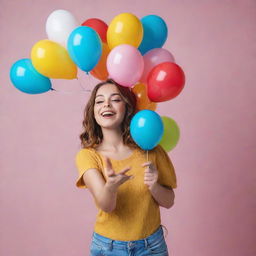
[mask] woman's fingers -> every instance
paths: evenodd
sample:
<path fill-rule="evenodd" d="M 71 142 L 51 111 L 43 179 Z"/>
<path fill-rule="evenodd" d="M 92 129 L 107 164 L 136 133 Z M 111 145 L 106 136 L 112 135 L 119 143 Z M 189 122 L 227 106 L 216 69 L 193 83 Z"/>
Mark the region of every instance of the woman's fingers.
<path fill-rule="evenodd" d="M 112 183 L 115 179 L 118 184 L 120 182 L 121 184 L 133 178 L 133 176 L 129 176 L 125 174 L 132 168 L 130 167 L 128 167 L 122 170 L 118 173 L 117 172 L 117 175 L 113 169 L 110 159 L 108 157 L 104 157 L 105 161 L 105 170 L 108 177 L 111 177 L 112 181 Z"/>
<path fill-rule="evenodd" d="M 121 180 L 121 184 L 122 184 L 129 180 L 134 178 L 134 176 L 128 176 L 126 175 L 122 177 Z"/>
<path fill-rule="evenodd" d="M 146 162 L 142 164 L 142 167 L 146 167 L 145 172 L 153 172 L 155 169 L 155 167 L 153 163 L 151 162 Z"/>
<path fill-rule="evenodd" d="M 131 167 L 128 167 L 123 170 L 119 172 L 119 174 L 123 174 L 123 175 L 131 169 Z"/>
<path fill-rule="evenodd" d="M 114 176 L 115 176 L 115 173 L 112 167 L 112 165 L 110 159 L 107 157 L 105 157 L 106 169 L 105 167 L 106 171 L 106 172 L 109 177 Z"/>
<path fill-rule="evenodd" d="M 152 166 L 152 162 L 146 162 L 142 164 L 142 167 L 147 167 L 145 166 L 151 167 Z"/>
<path fill-rule="evenodd" d="M 105 156 L 104 158 L 105 160 L 107 170 L 108 169 L 112 169 L 112 164 L 109 158 Z"/>

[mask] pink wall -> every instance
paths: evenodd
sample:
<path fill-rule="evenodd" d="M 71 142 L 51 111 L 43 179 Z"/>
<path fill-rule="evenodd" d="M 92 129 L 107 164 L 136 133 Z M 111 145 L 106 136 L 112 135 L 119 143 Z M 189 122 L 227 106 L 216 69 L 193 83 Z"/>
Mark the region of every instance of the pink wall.
<path fill-rule="evenodd" d="M 49 92 L 41 95 L 29 95 L 16 90 L 9 80 L 9 71 L 12 64 L 18 59 L 30 57 L 30 50 L 34 43 L 46 38 L 45 27 L 46 19 L 51 12 L 57 9 L 66 9 L 73 13 L 81 22 L 88 18 L 97 17 L 109 23 L 114 16 L 123 12 L 131 12 L 140 18 L 149 14 L 156 14 L 164 18 L 169 28 L 169 37 L 164 47 L 173 53 L 177 62 L 185 71 L 187 80 L 184 90 L 178 97 L 171 101 L 159 104 L 157 112 L 161 115 L 167 115 L 176 120 L 181 130 L 181 139 L 178 145 L 170 154 L 176 168 L 178 183 L 175 206 L 169 210 L 162 209 L 162 222 L 170 229 L 167 241 L 173 256 L 242 256 L 256 256 L 255 233 L 256 228 L 255 171 L 255 133 L 256 129 L 255 114 L 255 40 L 256 4 L 255 0 L 217 1 L 157 1 L 150 0 L 134 1 L 86 1 L 78 0 L 34 1 L 2 0 L 0 9 L 1 47 L 1 130 L 0 134 L 1 148 L 0 199 L 1 204 L 0 217 L 0 255 L 9 256 L 57 256 L 78 256 L 87 255 L 96 212 L 92 199 L 88 191 L 75 188 L 76 170 L 74 163 L 74 155 L 79 149 L 78 136 L 81 130 L 82 112 L 87 99 L 87 94 L 81 93 L 77 81 L 61 80 L 52 80 L 53 87 L 63 90 L 73 90 L 74 93 Z M 85 84 L 87 80 L 86 75 L 80 73 Z M 92 79 L 89 86 L 95 83 Z"/>

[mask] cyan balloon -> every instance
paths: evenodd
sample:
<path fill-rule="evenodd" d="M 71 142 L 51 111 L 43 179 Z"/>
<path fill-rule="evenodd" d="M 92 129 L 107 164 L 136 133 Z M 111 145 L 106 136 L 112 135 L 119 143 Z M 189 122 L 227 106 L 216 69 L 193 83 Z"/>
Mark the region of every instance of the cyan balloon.
<path fill-rule="evenodd" d="M 90 71 L 96 66 L 99 61 L 102 54 L 102 45 L 101 40 L 97 32 L 93 29 L 89 27 L 85 26 L 80 26 L 73 30 L 69 36 L 67 44 L 67 48 L 70 56 L 80 69 L 86 72 Z"/>
<path fill-rule="evenodd" d="M 51 83 L 50 79 L 44 76 L 37 72 L 38 71 L 34 68 L 30 59 L 21 59 L 14 63 L 11 68 L 10 73 L 10 78 L 14 86 L 19 90 L 25 93 L 32 94 L 38 94 L 46 92 L 50 90 L 51 88 Z"/>
<path fill-rule="evenodd" d="M 140 147 L 144 150 L 150 150 L 152 149 L 158 144 L 162 137 L 163 133 L 163 125 L 161 117 L 154 111 L 150 110 L 142 110 L 135 114 L 132 119 L 130 125 L 130 132 L 133 139 L 139 147 Z"/>
<path fill-rule="evenodd" d="M 141 19 L 141 22 L 143 26 L 143 39 L 138 49 L 141 53 L 143 55 L 150 50 L 154 48 L 161 48 L 164 44 L 167 38 L 168 34 L 168 29 L 166 24 L 164 20 L 160 17 L 156 15 L 147 15 Z"/>

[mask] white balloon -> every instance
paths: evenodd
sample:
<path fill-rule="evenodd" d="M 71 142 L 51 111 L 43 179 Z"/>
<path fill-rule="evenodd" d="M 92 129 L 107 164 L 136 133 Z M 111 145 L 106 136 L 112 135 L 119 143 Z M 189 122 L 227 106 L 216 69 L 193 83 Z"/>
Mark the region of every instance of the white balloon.
<path fill-rule="evenodd" d="M 67 41 L 70 34 L 75 28 L 79 26 L 79 24 L 75 17 L 68 11 L 64 10 L 55 10 L 48 16 L 46 24 L 46 32 L 48 36 L 48 40 L 49 39 L 56 42 L 61 44 L 62 45 L 66 48 L 67 48 Z"/>

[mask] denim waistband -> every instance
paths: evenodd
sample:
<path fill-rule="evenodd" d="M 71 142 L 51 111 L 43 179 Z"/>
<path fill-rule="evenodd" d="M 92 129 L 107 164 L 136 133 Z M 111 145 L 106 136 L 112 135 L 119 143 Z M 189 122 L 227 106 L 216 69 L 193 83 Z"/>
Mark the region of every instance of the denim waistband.
<path fill-rule="evenodd" d="M 152 234 L 144 239 L 127 241 L 114 240 L 103 236 L 95 232 L 93 234 L 93 238 L 96 243 L 100 243 L 102 245 L 106 247 L 111 247 L 116 246 L 121 248 L 124 247 L 144 246 L 147 248 L 147 246 L 154 243 L 159 240 L 164 239 L 162 225 L 160 225 L 158 229 Z"/>

